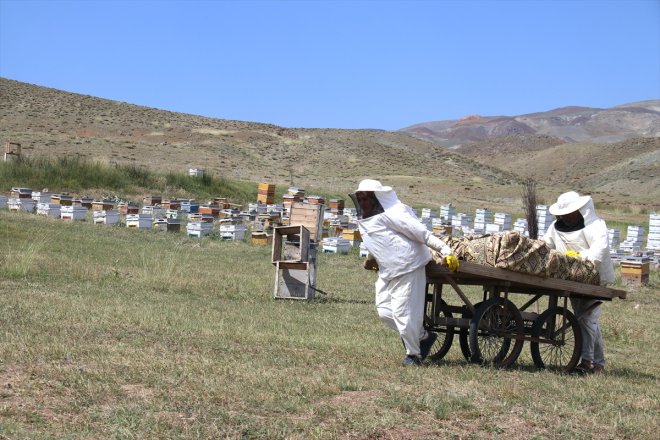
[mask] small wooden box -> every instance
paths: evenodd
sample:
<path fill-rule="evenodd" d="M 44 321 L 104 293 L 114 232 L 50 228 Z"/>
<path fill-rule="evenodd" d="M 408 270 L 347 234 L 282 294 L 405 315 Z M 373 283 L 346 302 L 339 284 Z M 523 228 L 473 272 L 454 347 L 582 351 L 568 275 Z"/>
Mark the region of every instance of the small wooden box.
<path fill-rule="evenodd" d="M 275 228 L 273 236 L 272 260 L 273 264 L 280 262 L 300 263 L 309 261 L 309 254 L 310 232 L 306 227 L 301 225 L 297 226 L 287 226 Z"/>

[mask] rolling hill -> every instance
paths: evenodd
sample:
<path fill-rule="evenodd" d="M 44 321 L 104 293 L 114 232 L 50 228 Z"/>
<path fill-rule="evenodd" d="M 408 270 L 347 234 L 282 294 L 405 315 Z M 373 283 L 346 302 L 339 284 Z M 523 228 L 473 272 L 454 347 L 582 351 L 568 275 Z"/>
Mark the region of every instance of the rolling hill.
<path fill-rule="evenodd" d="M 591 145 L 582 159 L 569 165 L 559 162 L 549 167 L 547 156 L 553 148 L 566 148 L 562 138 L 525 132 L 510 138 L 509 144 L 498 141 L 481 141 L 480 148 L 451 150 L 405 131 L 316 129 L 295 129 L 260 123 L 216 119 L 155 109 L 32 85 L 0 77 L 0 142 L 21 142 L 25 154 L 37 156 L 76 156 L 106 163 L 134 164 L 155 170 L 187 172 L 189 167 L 200 167 L 213 175 L 255 182 L 265 180 L 280 185 L 293 185 L 306 188 L 308 193 L 323 190 L 341 194 L 351 192 L 364 177 L 379 178 L 395 187 L 403 200 L 417 206 L 434 206 L 451 202 L 466 210 L 487 206 L 494 210 L 520 211 L 519 197 L 522 179 L 531 175 L 538 181 L 541 198 L 550 202 L 560 192 L 578 183 L 584 192 L 605 192 L 614 206 L 636 204 L 652 208 L 658 204 L 657 138 L 632 144 L 628 152 L 616 153 L 629 144 Z M 632 192 L 629 187 L 619 187 L 636 172 L 642 173 L 637 185 L 645 191 Z M 645 120 L 656 110 L 632 106 L 634 112 Z M 601 147 L 618 157 L 614 159 L 597 153 Z M 569 177 L 557 180 L 556 169 L 562 169 Z M 580 176 L 579 183 L 572 176 Z"/>

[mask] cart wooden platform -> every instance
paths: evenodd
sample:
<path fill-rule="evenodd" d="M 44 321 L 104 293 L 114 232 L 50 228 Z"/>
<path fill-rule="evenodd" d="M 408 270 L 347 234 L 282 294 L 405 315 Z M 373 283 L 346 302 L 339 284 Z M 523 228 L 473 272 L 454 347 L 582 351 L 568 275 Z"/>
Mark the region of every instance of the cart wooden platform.
<path fill-rule="evenodd" d="M 532 357 L 536 366 L 569 373 L 580 360 L 582 337 L 577 317 L 568 309 L 568 298 L 594 299 L 592 306 L 596 306 L 599 302 L 626 297 L 626 291 L 553 278 L 545 278 L 461 261 L 460 270 L 454 273 L 434 262 L 429 263 L 426 268 L 427 288 L 424 323 L 426 330 L 436 332 L 438 337 L 429 357 L 436 361 L 444 357 L 451 347 L 455 335 L 457 334 L 464 358 L 472 362 L 505 368 L 513 364 L 521 352 L 525 341 L 529 342 Z M 461 285 L 483 286 L 483 300 L 474 304 L 461 289 Z M 531 297 L 522 305 L 517 307 L 508 297 L 512 294 L 525 294 Z M 449 299 L 455 299 L 452 290 L 461 301 L 461 305 L 451 305 Z M 547 298 L 547 307 L 540 306 Z"/>

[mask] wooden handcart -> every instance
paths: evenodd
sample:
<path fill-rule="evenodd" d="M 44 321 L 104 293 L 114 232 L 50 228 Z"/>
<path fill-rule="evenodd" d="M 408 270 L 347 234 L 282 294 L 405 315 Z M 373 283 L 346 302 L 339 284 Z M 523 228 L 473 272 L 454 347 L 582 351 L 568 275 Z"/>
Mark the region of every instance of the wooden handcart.
<path fill-rule="evenodd" d="M 450 349 L 455 335 L 458 335 L 461 350 L 465 358 L 471 362 L 505 368 L 513 364 L 521 353 L 525 340 L 530 343 L 531 355 L 536 366 L 562 372 L 570 372 L 580 360 L 582 337 L 578 320 L 568 307 L 568 298 L 583 298 L 604 301 L 626 297 L 626 291 L 553 278 L 544 278 L 468 262 L 461 261 L 460 271 L 454 273 L 432 261 L 426 268 L 427 288 L 424 323 L 426 330 L 437 333 L 438 337 L 430 355 L 431 359 L 436 361 L 444 357 Z M 462 285 L 483 286 L 483 299 L 479 302 L 473 303 L 461 289 Z M 522 306 L 516 306 L 509 298 L 513 293 L 531 296 Z M 452 290 L 461 301 L 462 305 L 450 305 L 450 298 L 455 299 Z M 547 307 L 539 307 L 547 297 Z"/>

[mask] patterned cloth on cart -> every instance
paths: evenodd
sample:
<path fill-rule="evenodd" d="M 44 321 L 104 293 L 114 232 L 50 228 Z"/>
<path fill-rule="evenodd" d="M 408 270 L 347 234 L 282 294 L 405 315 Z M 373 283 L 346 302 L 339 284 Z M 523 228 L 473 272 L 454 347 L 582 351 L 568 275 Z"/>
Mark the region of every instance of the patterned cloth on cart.
<path fill-rule="evenodd" d="M 549 278 L 557 278 L 589 284 L 598 285 L 600 281 L 599 273 L 591 261 L 566 256 L 562 253 L 548 247 L 544 240 L 528 238 L 515 231 L 506 231 L 499 233 L 476 236 L 467 236 L 459 238 L 444 236 L 439 238 L 451 247 L 455 255 L 462 260 L 502 269 Z M 434 261 L 440 263 L 442 259 L 438 252 L 432 251 Z"/>

